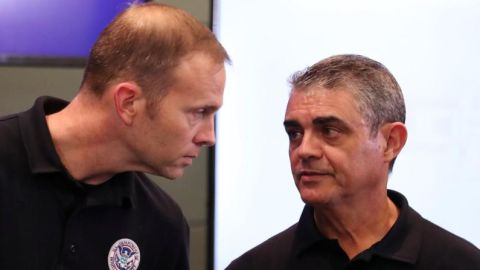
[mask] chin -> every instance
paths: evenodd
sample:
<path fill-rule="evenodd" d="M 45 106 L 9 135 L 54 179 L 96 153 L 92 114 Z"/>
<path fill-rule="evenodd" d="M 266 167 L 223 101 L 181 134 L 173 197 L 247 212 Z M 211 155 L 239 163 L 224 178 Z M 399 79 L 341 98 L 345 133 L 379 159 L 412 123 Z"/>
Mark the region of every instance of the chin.
<path fill-rule="evenodd" d="M 174 180 L 184 175 L 184 169 L 182 168 L 160 168 L 151 173 L 153 174 L 170 180 Z"/>
<path fill-rule="evenodd" d="M 314 198 L 307 196 L 305 196 L 301 195 L 301 198 L 304 203 L 308 205 L 317 205 L 320 203 L 320 199 L 319 201 L 318 198 Z"/>
<path fill-rule="evenodd" d="M 174 180 L 183 176 L 184 174 L 184 169 L 182 168 L 176 168 L 167 172 L 167 176 L 164 176 L 167 178 L 171 180 Z"/>
<path fill-rule="evenodd" d="M 169 172 L 171 173 L 167 173 L 157 174 L 160 176 L 166 178 L 170 180 L 174 180 L 183 176 L 183 172 L 179 173 L 175 172 Z"/>
<path fill-rule="evenodd" d="M 300 196 L 303 202 L 309 205 L 324 205 L 329 203 L 331 199 L 331 194 L 328 194 L 328 192 L 315 190 L 304 189 L 300 189 L 299 192 L 300 192 Z"/>

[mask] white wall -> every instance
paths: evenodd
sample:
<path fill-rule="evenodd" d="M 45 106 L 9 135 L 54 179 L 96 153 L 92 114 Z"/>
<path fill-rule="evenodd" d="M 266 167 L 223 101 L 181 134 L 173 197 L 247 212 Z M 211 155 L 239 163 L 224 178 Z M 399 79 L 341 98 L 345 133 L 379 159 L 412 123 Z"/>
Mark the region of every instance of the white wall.
<path fill-rule="evenodd" d="M 397 161 L 389 186 L 406 195 L 411 205 L 425 217 L 480 246 L 480 205 L 477 201 L 477 192 L 480 188 L 480 174 L 477 170 L 480 166 L 480 110 L 478 104 L 480 100 L 480 52 L 480 2 L 472 0 L 438 0 L 434 1 L 402 0 L 393 1 L 371 0 L 358 1 L 352 0 L 323 1 L 317 0 L 246 0 L 242 1 L 216 1 L 214 29 L 234 61 L 228 72 L 224 105 L 217 119 L 215 251 L 215 269 L 224 269 L 227 264 L 242 253 L 297 221 L 303 206 L 291 177 L 287 152 L 288 142 L 282 123 L 289 90 L 287 79 L 292 73 L 333 54 L 351 53 L 362 54 L 385 64 L 398 80 L 404 92 L 407 109 L 408 142 Z"/>

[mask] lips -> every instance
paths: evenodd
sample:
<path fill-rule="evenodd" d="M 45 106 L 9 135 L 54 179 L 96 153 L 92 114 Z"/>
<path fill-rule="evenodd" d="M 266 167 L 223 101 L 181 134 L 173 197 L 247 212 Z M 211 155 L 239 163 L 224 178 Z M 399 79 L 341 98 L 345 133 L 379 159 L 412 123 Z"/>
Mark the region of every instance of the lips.
<path fill-rule="evenodd" d="M 322 170 L 300 170 L 295 173 L 295 174 L 297 177 L 297 179 L 307 180 L 311 180 L 317 178 L 317 177 L 330 176 L 334 177 L 334 173 L 332 171 L 328 170 Z"/>
<path fill-rule="evenodd" d="M 192 165 L 193 161 L 195 157 L 196 156 L 183 156 L 180 162 L 181 162 L 181 166 L 184 167 Z"/>
<path fill-rule="evenodd" d="M 196 159 L 198 157 L 198 153 L 191 153 L 193 154 L 188 154 L 183 157 L 185 157 L 193 159 Z"/>

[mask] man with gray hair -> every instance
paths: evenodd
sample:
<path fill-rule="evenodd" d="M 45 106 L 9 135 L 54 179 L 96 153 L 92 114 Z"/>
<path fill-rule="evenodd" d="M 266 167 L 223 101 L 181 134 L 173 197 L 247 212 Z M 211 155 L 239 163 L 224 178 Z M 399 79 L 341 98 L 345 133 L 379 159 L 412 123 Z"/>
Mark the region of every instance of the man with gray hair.
<path fill-rule="evenodd" d="M 289 154 L 293 178 L 305 206 L 299 222 L 237 258 L 226 268 L 230 270 L 317 269 L 327 270 L 342 269 L 396 270 L 419 269 L 431 270 L 450 269 L 469 270 L 480 269 L 480 251 L 472 244 L 424 219 L 408 205 L 406 198 L 398 192 L 387 189 L 387 181 L 395 160 L 406 142 L 405 107 L 401 89 L 392 74 L 380 63 L 360 55 L 339 55 L 325 59 L 306 69 L 293 75 L 291 82 L 293 89 L 286 109 L 284 125 L 289 139 Z"/>
<path fill-rule="evenodd" d="M 225 79 L 224 61 L 228 60 L 228 55 L 211 31 L 187 12 L 174 7 L 151 2 L 131 6 L 117 16 L 100 35 L 91 51 L 80 89 L 71 102 L 49 97 L 38 98 L 31 110 L 0 118 L 0 269 L 129 269 L 188 270 L 189 228 L 179 207 L 164 191 L 142 172 L 150 173 L 172 179 L 178 178 L 199 154 L 201 147 L 215 144 L 214 115 L 222 104 Z"/>

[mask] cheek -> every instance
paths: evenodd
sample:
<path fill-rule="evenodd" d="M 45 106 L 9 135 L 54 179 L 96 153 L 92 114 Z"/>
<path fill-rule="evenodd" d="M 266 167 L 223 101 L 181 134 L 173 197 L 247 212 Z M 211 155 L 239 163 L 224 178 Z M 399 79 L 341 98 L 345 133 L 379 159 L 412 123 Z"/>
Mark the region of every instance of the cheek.
<path fill-rule="evenodd" d="M 344 159 L 345 161 L 337 165 L 342 167 L 342 172 L 348 176 L 348 178 L 373 179 L 376 171 L 380 168 L 378 161 L 378 151 L 372 148 L 367 144 L 366 146 L 351 152 L 345 153 Z"/>
<path fill-rule="evenodd" d="M 171 125 L 161 127 L 162 131 L 156 134 L 157 135 L 156 140 L 162 144 L 162 145 L 168 149 L 173 149 L 170 151 L 175 151 L 175 149 L 183 148 L 183 146 L 187 143 L 189 132 L 188 134 L 188 130 L 184 127 L 177 124 L 169 124 Z"/>
<path fill-rule="evenodd" d="M 359 156 L 364 158 L 362 159 L 369 164 L 380 164 L 379 161 L 383 159 L 383 155 L 381 147 L 378 143 L 372 142 L 368 142 L 370 143 L 364 143 L 359 155 Z"/>
<path fill-rule="evenodd" d="M 295 149 L 294 149 L 291 147 L 290 147 L 288 152 L 291 166 L 293 170 L 294 164 L 296 164 L 298 161 L 298 155 L 296 153 Z"/>
<path fill-rule="evenodd" d="M 182 148 L 189 145 L 189 142 L 191 142 L 194 136 L 194 135 L 191 130 L 187 129 L 183 129 L 181 130 L 177 130 L 177 131 L 172 138 L 172 140 L 176 142 L 177 146 Z"/>
<path fill-rule="evenodd" d="M 173 119 L 175 120 L 170 121 L 169 130 L 170 130 L 170 134 L 178 139 L 180 139 L 186 137 L 190 133 L 192 128 L 188 120 L 180 118 Z"/>
<path fill-rule="evenodd" d="M 353 158 L 352 153 L 344 150 L 346 149 L 341 149 L 333 147 L 325 147 L 323 154 L 324 164 L 325 166 L 330 167 L 334 171 L 337 176 L 341 178 L 346 176 L 350 173 L 353 168 L 352 167 L 356 163 Z"/>

